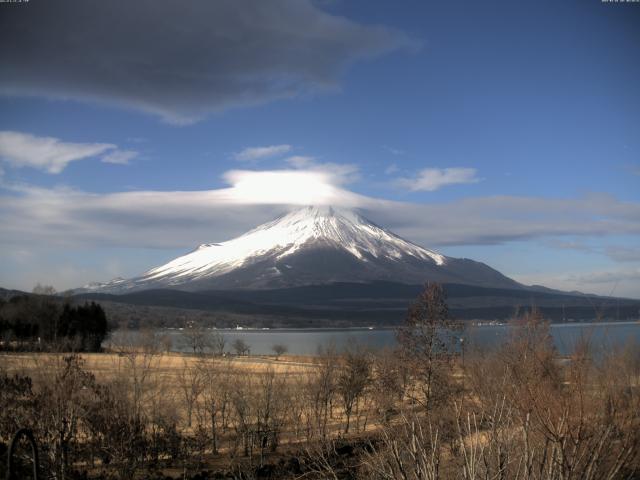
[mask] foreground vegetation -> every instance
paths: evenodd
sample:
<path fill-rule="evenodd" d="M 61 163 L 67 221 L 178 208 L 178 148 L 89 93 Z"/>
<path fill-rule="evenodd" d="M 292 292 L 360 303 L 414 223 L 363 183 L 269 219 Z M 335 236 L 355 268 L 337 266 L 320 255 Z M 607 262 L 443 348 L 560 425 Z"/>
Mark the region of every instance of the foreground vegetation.
<path fill-rule="evenodd" d="M 0 440 L 3 449 L 18 427 L 32 428 L 41 451 L 41 470 L 50 478 L 237 478 L 470 479 L 534 479 L 547 480 L 640 478 L 640 353 L 635 346 L 616 352 L 593 351 L 586 337 L 570 358 L 558 359 L 552 345 L 547 324 L 535 313 L 518 318 L 514 336 L 502 347 L 482 352 L 467 345 L 464 351 L 451 348 L 457 327 L 450 320 L 440 287 L 429 286 L 408 313 L 407 325 L 398 332 L 398 350 L 370 352 L 355 345 L 341 353 L 328 346 L 312 358 L 274 357 L 220 356 L 221 349 L 203 349 L 195 333 L 193 355 L 166 354 L 161 339 L 150 333 L 135 345 L 122 337 L 109 354 L 5 354 L 2 359 L 0 377 Z M 22 447 L 23 459 L 30 457 Z"/>

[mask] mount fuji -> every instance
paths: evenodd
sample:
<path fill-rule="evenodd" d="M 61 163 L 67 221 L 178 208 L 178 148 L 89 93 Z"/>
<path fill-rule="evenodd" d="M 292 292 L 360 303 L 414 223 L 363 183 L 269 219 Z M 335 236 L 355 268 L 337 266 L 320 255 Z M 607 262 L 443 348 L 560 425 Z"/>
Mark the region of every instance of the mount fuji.
<path fill-rule="evenodd" d="M 106 283 L 90 284 L 75 292 L 95 292 L 120 294 L 152 289 L 172 289 L 195 292 L 209 290 L 260 290 L 331 284 L 340 282 L 367 283 L 384 281 L 405 284 L 422 284 L 428 281 L 497 288 L 520 289 L 525 287 L 488 266 L 472 260 L 448 257 L 408 241 L 366 219 L 354 211 L 331 207 L 306 207 L 291 212 L 257 227 L 238 237 L 224 242 L 203 244 L 189 253 L 131 279 L 116 279 Z"/>

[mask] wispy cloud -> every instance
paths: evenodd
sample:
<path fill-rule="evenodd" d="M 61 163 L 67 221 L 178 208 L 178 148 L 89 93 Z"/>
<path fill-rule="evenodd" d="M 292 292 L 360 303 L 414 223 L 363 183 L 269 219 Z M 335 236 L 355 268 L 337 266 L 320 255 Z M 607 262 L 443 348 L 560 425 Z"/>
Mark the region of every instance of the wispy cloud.
<path fill-rule="evenodd" d="M 613 268 L 606 270 L 583 271 L 578 273 L 564 272 L 553 272 L 530 274 L 513 274 L 509 276 L 526 285 L 541 285 L 566 291 L 577 291 L 581 292 L 632 298 L 640 298 L 640 268 Z M 598 300 L 594 300 L 594 307 L 599 307 L 607 305 Z"/>
<path fill-rule="evenodd" d="M 596 248 L 581 241 L 552 239 L 544 243 L 550 247 L 563 250 L 571 250 L 583 252 L 588 253 L 601 253 L 601 251 Z"/>
<path fill-rule="evenodd" d="M 447 168 L 443 169 L 435 168 L 427 168 L 419 171 L 415 177 L 411 178 L 401 178 L 396 180 L 396 184 L 412 191 L 434 191 L 446 186 L 458 184 L 469 184 L 479 182 L 481 179 L 476 176 L 477 172 L 475 168 Z"/>
<path fill-rule="evenodd" d="M 612 285 L 614 288 L 619 282 L 633 281 L 635 282 L 640 281 L 640 268 L 633 268 L 631 269 L 627 269 L 611 271 L 604 271 L 592 272 L 575 275 L 570 275 L 568 278 L 578 284 L 603 284 Z"/>
<path fill-rule="evenodd" d="M 360 209 L 366 217 L 419 244 L 429 246 L 498 244 L 518 240 L 561 238 L 583 238 L 621 235 L 640 236 L 640 204 L 621 201 L 609 195 L 590 195 L 572 199 L 502 196 L 468 198 L 446 203 L 422 204 L 390 201 L 361 195 L 344 188 L 344 178 L 329 170 L 313 169 L 286 169 L 260 171 L 238 170 L 228 172 L 223 176 L 229 186 L 221 189 L 198 191 L 143 191 L 96 194 L 65 188 L 42 188 L 13 185 L 0 196 L 0 243 L 26 245 L 30 243 L 48 244 L 101 245 L 140 247 L 185 247 L 209 241 L 223 241 L 275 216 L 293 206 L 313 204 L 326 204 Z"/>
<path fill-rule="evenodd" d="M 138 152 L 118 150 L 117 145 L 106 143 L 79 143 L 65 142 L 53 137 L 41 137 L 26 133 L 11 131 L 0 131 L 0 160 L 12 167 L 20 168 L 29 167 L 45 171 L 51 174 L 59 174 L 72 162 L 102 156 L 101 161 L 108 163 L 119 163 L 124 164 L 136 156 Z"/>
<path fill-rule="evenodd" d="M 355 182 L 360 179 L 359 166 L 349 163 L 346 164 L 330 162 L 319 162 L 315 157 L 309 156 L 293 156 L 285 159 L 285 162 L 294 168 L 301 170 L 307 170 L 313 172 L 319 172 L 329 177 L 331 182 L 338 185 L 343 185 Z"/>
<path fill-rule="evenodd" d="M 129 164 L 130 161 L 138 156 L 138 152 L 130 150 L 115 150 L 102 156 L 101 160 L 103 163 L 107 163 L 125 165 Z"/>
<path fill-rule="evenodd" d="M 590 245 L 580 241 L 566 241 L 553 239 L 544 243 L 553 248 L 578 251 L 586 253 L 596 254 L 605 256 L 617 262 L 623 263 L 636 262 L 640 262 L 640 248 L 620 245 L 610 245 L 606 246 L 598 245 L 599 246 Z"/>
<path fill-rule="evenodd" d="M 313 204 L 342 205 L 356 208 L 372 202 L 367 198 L 341 188 L 330 173 L 308 170 L 283 170 L 261 171 L 236 170 L 227 172 L 223 177 L 230 187 L 215 190 L 195 191 L 143 191 L 96 194 L 63 187 L 50 189 L 23 185 L 5 186 L 5 193 L 0 196 L 0 244 L 8 243 L 23 246 L 29 243 L 44 245 L 118 246 L 167 248 L 188 246 L 210 240 L 215 241 L 223 240 L 270 219 L 293 206 Z"/>
<path fill-rule="evenodd" d="M 268 158 L 279 156 L 291 151 L 292 145 L 282 144 L 280 145 L 276 145 L 252 147 L 248 147 L 234 154 L 233 156 L 235 160 L 243 162 L 254 162 Z"/>
<path fill-rule="evenodd" d="M 76 143 L 64 142 L 52 137 L 38 137 L 30 134 L 11 131 L 1 131 L 0 136 L 0 158 L 11 166 L 16 167 L 31 167 L 46 171 L 52 174 L 57 174 L 63 171 L 70 162 L 94 157 L 116 148 L 114 144 L 96 143 Z"/>
<path fill-rule="evenodd" d="M 391 175 L 399 171 L 399 168 L 397 164 L 393 163 L 392 162 L 385 170 L 385 174 L 387 175 Z"/>
<path fill-rule="evenodd" d="M 404 155 L 405 153 L 404 151 L 399 149 L 388 146 L 384 145 L 386 146 L 383 146 L 384 149 L 393 155 L 398 156 Z"/>
<path fill-rule="evenodd" d="M 610 246 L 605 248 L 605 252 L 607 256 L 616 261 L 621 262 L 640 262 L 640 248 L 634 247 L 614 246 Z"/>
<path fill-rule="evenodd" d="M 315 157 L 309 156 L 296 155 L 286 158 L 285 161 L 286 163 L 295 168 L 307 168 L 312 165 L 316 163 Z"/>

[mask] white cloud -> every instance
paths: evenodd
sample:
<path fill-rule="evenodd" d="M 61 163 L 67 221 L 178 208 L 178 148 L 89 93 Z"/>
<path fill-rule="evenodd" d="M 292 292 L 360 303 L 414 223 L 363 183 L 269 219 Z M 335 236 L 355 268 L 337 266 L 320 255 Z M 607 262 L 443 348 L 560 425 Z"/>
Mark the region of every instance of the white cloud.
<path fill-rule="evenodd" d="M 52 174 L 58 174 L 71 162 L 94 157 L 116 148 L 114 144 L 98 143 L 77 143 L 63 142 L 56 138 L 50 137 L 39 137 L 25 133 L 10 131 L 0 131 L 0 159 L 15 167 L 30 167 L 42 170 Z"/>
<path fill-rule="evenodd" d="M 252 147 L 246 148 L 234 154 L 234 159 L 238 161 L 247 162 L 252 162 L 285 154 L 292 149 L 291 145 L 284 144 L 278 145 Z"/>
<path fill-rule="evenodd" d="M 12 167 L 18 168 L 29 167 L 45 171 L 51 174 L 59 174 L 72 162 L 102 156 L 101 161 L 106 163 L 125 164 L 138 155 L 136 151 L 126 150 L 119 150 L 116 145 L 107 143 L 79 143 L 65 142 L 53 137 L 40 137 L 27 133 L 11 131 L 0 131 L 0 160 Z M 0 167 L 0 174 L 4 171 Z"/>
<path fill-rule="evenodd" d="M 341 188 L 334 175 L 327 172 L 308 170 L 283 170 L 261 171 L 234 170 L 226 173 L 223 178 L 231 186 L 216 190 L 194 191 L 142 191 L 95 194 L 62 187 L 51 189 L 20 185 L 3 185 L 6 191 L 0 198 L 0 244 L 7 243 L 23 245 L 27 243 L 93 246 L 100 245 L 167 248 L 172 247 L 186 247 L 208 241 L 221 241 L 268 220 L 292 207 L 313 204 L 336 205 L 357 208 L 376 201 Z"/>
<path fill-rule="evenodd" d="M 364 197 L 340 188 L 340 174 L 319 170 L 290 170 L 256 171 L 236 170 L 225 173 L 224 178 L 233 187 L 226 190 L 225 199 L 233 203 L 252 204 L 295 205 L 347 205 L 351 207 L 361 206 Z"/>
<path fill-rule="evenodd" d="M 114 150 L 101 157 L 101 162 L 105 163 L 124 165 L 128 165 L 130 161 L 138 156 L 138 152 L 130 150 Z"/>
<path fill-rule="evenodd" d="M 262 171 L 233 170 L 223 175 L 230 187 L 215 190 L 195 191 L 141 191 L 98 194 L 63 188 L 50 189 L 25 186 L 4 187 L 5 193 L 0 198 L 0 244 L 32 244 L 116 245 L 134 247 L 186 247 L 211 241 L 224 241 L 295 206 L 314 204 L 326 204 L 360 209 L 366 217 L 419 244 L 427 246 L 498 244 L 516 240 L 559 238 L 588 238 L 619 235 L 640 236 L 640 204 L 620 201 L 610 195 L 591 195 L 572 199 L 502 196 L 469 198 L 441 204 L 421 204 L 394 202 L 360 195 L 343 188 L 342 177 L 328 171 L 290 169 Z"/>
<path fill-rule="evenodd" d="M 397 184 L 413 191 L 435 191 L 445 186 L 457 184 L 469 184 L 481 181 L 476 175 L 477 171 L 473 168 L 459 168 L 447 168 L 443 169 L 433 168 L 427 168 L 422 170 L 413 178 L 403 178 L 395 180 Z"/>

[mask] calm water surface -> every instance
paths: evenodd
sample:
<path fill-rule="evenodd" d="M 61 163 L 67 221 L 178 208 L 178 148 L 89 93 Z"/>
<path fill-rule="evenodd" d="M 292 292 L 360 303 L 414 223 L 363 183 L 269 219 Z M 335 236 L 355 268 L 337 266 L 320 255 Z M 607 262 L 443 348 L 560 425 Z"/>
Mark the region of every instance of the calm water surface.
<path fill-rule="evenodd" d="M 395 330 L 390 328 L 373 329 L 359 328 L 350 329 L 319 329 L 227 330 L 223 329 L 215 330 L 225 337 L 227 350 L 231 350 L 231 343 L 239 338 L 245 341 L 251 348 L 251 354 L 272 354 L 272 345 L 277 344 L 287 345 L 289 353 L 305 355 L 316 354 L 319 347 L 334 344 L 339 350 L 350 344 L 356 343 L 376 349 L 395 345 Z M 591 323 L 557 324 L 551 325 L 551 334 L 559 354 L 568 354 L 572 352 L 577 342 L 588 339 L 593 347 L 610 349 L 631 344 L 640 349 L 640 323 L 624 323 Z M 508 325 L 469 326 L 462 335 L 465 339 L 465 348 L 490 348 L 498 345 L 507 339 L 512 327 Z M 188 351 L 181 331 L 176 328 L 162 331 L 170 335 L 174 351 Z"/>

